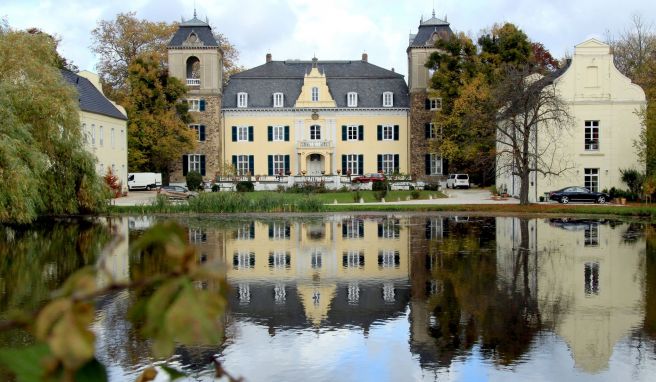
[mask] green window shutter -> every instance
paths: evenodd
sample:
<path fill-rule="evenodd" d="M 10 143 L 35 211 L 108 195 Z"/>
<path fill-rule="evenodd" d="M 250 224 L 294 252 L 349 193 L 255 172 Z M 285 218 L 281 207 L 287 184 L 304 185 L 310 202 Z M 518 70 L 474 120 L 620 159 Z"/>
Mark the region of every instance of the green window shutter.
<path fill-rule="evenodd" d="M 254 141 L 254 137 L 253 126 L 249 126 L 248 129 L 248 140 L 249 142 L 253 142 Z"/>
<path fill-rule="evenodd" d="M 358 161 L 359 173 L 361 175 L 365 173 L 364 168 L 364 160 L 363 162 L 364 155 L 360 154 L 358 157 Z"/>
<path fill-rule="evenodd" d="M 206 175 L 206 159 L 205 155 L 201 155 L 200 158 L 200 165 L 201 175 L 204 176 Z"/>
<path fill-rule="evenodd" d="M 358 128 L 358 139 L 359 141 L 363 141 L 364 139 L 364 127 L 363 125 L 359 125 Z"/>
<path fill-rule="evenodd" d="M 400 162 L 400 158 L 399 154 L 395 154 L 394 157 L 394 171 L 395 173 L 399 173 L 400 165 L 399 160 Z"/>
<path fill-rule="evenodd" d="M 232 164 L 236 175 L 240 175 L 238 174 L 237 165 L 237 155 L 232 155 Z"/>
<path fill-rule="evenodd" d="M 378 141 L 382 141 L 383 137 L 383 127 L 382 125 L 378 125 L 377 128 L 377 139 Z"/>
<path fill-rule="evenodd" d="M 184 155 L 182 156 L 183 166 L 183 176 L 186 176 L 188 171 L 188 155 Z"/>
<path fill-rule="evenodd" d="M 199 139 L 200 141 L 204 141 L 206 140 L 205 133 L 205 125 L 200 125 L 199 128 Z"/>
<path fill-rule="evenodd" d="M 267 128 L 267 132 L 268 140 L 269 142 L 273 141 L 273 126 L 268 126 Z"/>
<path fill-rule="evenodd" d="M 425 174 L 427 175 L 431 175 L 431 155 L 429 154 L 425 154 Z"/>
<path fill-rule="evenodd" d="M 250 175 L 254 175 L 254 155 L 249 155 L 249 172 L 252 174 Z"/>
<path fill-rule="evenodd" d="M 346 175 L 347 169 L 347 157 L 346 155 L 342 155 L 342 172 L 345 176 Z"/>
<path fill-rule="evenodd" d="M 428 139 L 431 137 L 430 124 L 431 123 L 425 123 L 425 138 Z"/>
<path fill-rule="evenodd" d="M 380 172 L 383 170 L 383 166 L 382 162 L 383 160 L 383 156 L 382 154 L 378 154 L 377 157 L 377 171 Z"/>
<path fill-rule="evenodd" d="M 394 136 L 394 140 L 397 141 L 399 140 L 399 125 L 394 125 L 394 130 L 393 132 Z"/>
<path fill-rule="evenodd" d="M 268 155 L 268 174 L 269 176 L 273 176 L 274 175 L 273 162 L 273 155 Z"/>
<path fill-rule="evenodd" d="M 425 99 L 425 110 L 430 110 L 430 101 L 429 99 Z"/>
<path fill-rule="evenodd" d="M 284 126 L 284 139 L 287 143 L 290 139 L 289 134 L 289 126 Z"/>
<path fill-rule="evenodd" d="M 285 175 L 290 174 L 291 174 L 290 169 L 290 155 L 285 155 L 284 158 Z"/>
<path fill-rule="evenodd" d="M 235 142 L 237 141 L 237 126 L 232 126 L 232 141 Z"/>
<path fill-rule="evenodd" d="M 199 111 L 204 112 L 206 108 L 206 103 L 204 99 L 201 99 L 199 103 Z"/>
<path fill-rule="evenodd" d="M 346 125 L 342 125 L 342 141 L 346 141 L 347 139 L 347 127 Z"/>

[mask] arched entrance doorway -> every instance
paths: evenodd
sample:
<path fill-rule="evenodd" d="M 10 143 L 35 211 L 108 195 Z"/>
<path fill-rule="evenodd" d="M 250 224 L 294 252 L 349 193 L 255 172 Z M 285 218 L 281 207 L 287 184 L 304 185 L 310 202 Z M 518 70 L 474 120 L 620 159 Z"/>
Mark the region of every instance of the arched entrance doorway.
<path fill-rule="evenodd" d="M 309 176 L 318 176 L 322 175 L 322 172 L 325 172 L 324 162 L 325 162 L 324 156 L 320 154 L 311 154 L 307 156 L 306 162 L 307 174 Z"/>

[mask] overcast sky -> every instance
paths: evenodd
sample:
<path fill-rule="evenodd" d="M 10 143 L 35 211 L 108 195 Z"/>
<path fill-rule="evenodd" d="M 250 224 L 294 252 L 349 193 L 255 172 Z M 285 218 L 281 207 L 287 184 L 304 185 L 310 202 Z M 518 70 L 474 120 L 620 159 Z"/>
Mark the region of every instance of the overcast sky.
<path fill-rule="evenodd" d="M 532 40 L 541 42 L 558 58 L 573 50 L 573 46 L 591 37 L 603 39 L 606 30 L 617 33 L 629 27 L 632 15 L 639 14 L 648 22 L 653 22 L 656 17 L 656 0 L 550 0 L 546 1 L 524 0 L 366 0 L 195 0 L 198 17 L 204 20 L 206 16 L 212 25 L 226 36 L 240 50 L 240 63 L 248 68 L 264 63 L 266 52 L 272 53 L 274 60 L 293 59 L 311 59 L 315 53 L 319 59 L 359 59 L 365 50 L 369 55 L 369 62 L 388 69 L 394 67 L 398 73 L 407 74 L 406 50 L 409 33 L 416 33 L 420 17 L 430 18 L 434 3 L 438 18 L 447 17 L 454 31 L 462 31 L 476 37 L 480 31 L 496 23 L 507 21 L 514 23 L 524 30 Z M 96 59 L 90 49 L 91 41 L 90 32 L 99 20 L 112 20 L 118 12 L 136 11 L 137 17 L 155 21 L 179 21 L 182 16 L 188 19 L 193 16 L 194 0 L 132 0 L 128 1 L 70 0 L 4 0 L 0 6 L 0 17 L 7 19 L 11 27 L 20 29 L 36 27 L 61 38 L 60 53 L 80 68 L 95 71 Z"/>

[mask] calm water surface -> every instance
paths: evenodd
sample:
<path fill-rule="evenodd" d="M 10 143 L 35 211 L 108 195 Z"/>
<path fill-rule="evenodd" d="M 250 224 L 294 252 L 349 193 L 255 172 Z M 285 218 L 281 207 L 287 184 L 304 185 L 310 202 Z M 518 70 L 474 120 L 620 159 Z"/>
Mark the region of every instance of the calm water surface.
<path fill-rule="evenodd" d="M 453 217 L 438 215 L 331 215 L 258 219 L 242 218 L 185 218 L 177 220 L 188 230 L 189 241 L 197 246 L 199 263 L 224 263 L 230 289 L 225 341 L 210 347 L 179 347 L 170 362 L 189 373 L 191 380 L 212 380 L 211 358 L 217 355 L 228 371 L 249 381 L 508 381 L 629 381 L 656 381 L 656 227 L 637 222 L 605 220 Z M 115 233 L 126 237 L 106 262 L 114 278 L 122 280 L 157 269 L 161 265 L 146 257 L 129 255 L 129 247 L 156 219 L 131 217 L 108 221 L 47 223 L 24 230 L 0 228 L 0 316 L 13 308 L 34 309 L 75 270 L 98 260 L 99 253 Z M 112 381 L 133 381 L 140 370 L 157 360 L 150 357 L 149 345 L 124 318 L 135 297 L 128 290 L 99 298 L 95 328 L 99 358 L 109 369 Z M 33 340 L 21 332 L 0 333 L 0 347 L 19 347 Z M 213 287 L 199 282 L 198 288 Z M 8 378 L 0 369 L 0 380 Z"/>

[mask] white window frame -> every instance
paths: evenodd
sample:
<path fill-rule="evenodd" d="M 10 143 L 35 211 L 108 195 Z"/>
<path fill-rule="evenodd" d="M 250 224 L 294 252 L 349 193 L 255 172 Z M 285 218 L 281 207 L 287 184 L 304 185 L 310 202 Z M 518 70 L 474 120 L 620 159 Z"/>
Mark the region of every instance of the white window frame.
<path fill-rule="evenodd" d="M 285 155 L 272 155 L 273 173 L 274 175 L 281 174 L 285 174 Z"/>
<path fill-rule="evenodd" d="M 201 155 L 203 154 L 189 154 L 188 157 L 188 172 L 195 171 L 199 173 L 201 173 Z"/>
<path fill-rule="evenodd" d="M 347 128 L 347 140 L 350 141 L 355 141 L 359 140 L 359 126 L 357 125 L 348 125 Z"/>
<path fill-rule="evenodd" d="M 120 135 L 119 137 L 121 141 L 120 148 L 121 146 L 121 150 L 125 150 L 126 142 L 126 138 L 124 133 L 124 129 L 121 129 L 120 131 Z"/>
<path fill-rule="evenodd" d="M 393 174 L 395 169 L 395 167 L 394 154 L 382 154 L 382 170 L 384 174 Z"/>
<path fill-rule="evenodd" d="M 319 100 L 319 88 L 317 87 L 312 87 L 311 92 L 311 101 L 314 102 L 318 102 Z"/>
<path fill-rule="evenodd" d="M 395 289 L 394 284 L 390 282 L 387 282 L 383 284 L 383 286 L 382 293 L 384 302 L 388 303 L 392 303 L 395 302 Z"/>
<path fill-rule="evenodd" d="M 191 112 L 199 112 L 200 110 L 200 99 L 188 99 L 187 102 L 188 106 L 188 110 Z"/>
<path fill-rule="evenodd" d="M 595 222 L 588 224 L 584 229 L 584 247 L 595 247 L 599 246 L 599 224 Z"/>
<path fill-rule="evenodd" d="M 343 221 L 342 224 L 345 225 L 345 234 L 344 238 L 349 239 L 360 239 L 365 237 L 360 236 L 360 226 L 365 223 L 360 219 L 355 218 Z"/>
<path fill-rule="evenodd" d="M 115 128 L 112 127 L 110 131 L 110 138 L 111 148 L 114 149 L 116 148 Z"/>
<path fill-rule="evenodd" d="M 104 130 L 103 126 L 99 126 L 99 146 L 102 147 L 104 146 Z"/>
<path fill-rule="evenodd" d="M 359 300 L 360 294 L 360 290 L 358 282 L 356 281 L 357 282 L 352 282 L 348 284 L 348 288 L 347 297 L 349 304 L 357 304 Z"/>
<path fill-rule="evenodd" d="M 360 258 L 364 256 L 364 252 L 359 250 L 349 250 L 343 253 L 343 256 L 346 257 L 346 261 L 344 267 L 350 269 L 360 269 L 364 267 L 360 263 Z"/>
<path fill-rule="evenodd" d="M 599 120 L 585 120 L 584 141 L 584 145 L 585 151 L 599 151 L 600 147 L 600 137 Z M 596 132 L 596 140 L 594 138 Z"/>
<path fill-rule="evenodd" d="M 234 268 L 238 270 L 251 269 L 254 267 L 251 263 L 252 258 L 255 263 L 255 253 L 248 251 L 237 251 L 232 257 L 238 260 L 234 266 Z"/>
<path fill-rule="evenodd" d="M 237 155 L 236 169 L 237 175 L 238 175 L 242 176 L 247 174 L 250 170 L 249 165 L 249 155 Z"/>
<path fill-rule="evenodd" d="M 310 128 L 310 140 L 321 140 L 321 125 L 311 125 Z"/>
<path fill-rule="evenodd" d="M 249 141 L 249 126 L 237 126 L 237 141 L 240 142 L 245 142 Z"/>
<path fill-rule="evenodd" d="M 283 250 L 277 250 L 269 253 L 272 260 L 270 267 L 271 269 L 278 270 L 283 270 L 287 269 L 287 257 L 290 253 Z"/>
<path fill-rule="evenodd" d="M 248 107 L 248 93 L 244 92 L 241 92 L 237 93 L 237 107 L 240 108 L 244 108 Z"/>
<path fill-rule="evenodd" d="M 430 175 L 443 175 L 443 162 L 441 156 L 437 154 L 429 154 L 430 156 Z"/>
<path fill-rule="evenodd" d="M 600 263 L 597 261 L 592 261 L 584 263 L 584 291 L 586 297 L 591 297 L 599 294 L 599 285 L 600 287 L 599 273 Z"/>
<path fill-rule="evenodd" d="M 393 219 L 387 219 L 387 220 L 380 222 L 381 228 L 381 238 L 386 239 L 398 239 L 400 236 L 400 225 L 398 221 Z"/>
<path fill-rule="evenodd" d="M 284 126 L 272 126 L 272 140 L 275 141 L 284 141 Z"/>
<path fill-rule="evenodd" d="M 361 175 L 363 170 L 359 168 L 359 155 L 357 154 L 346 154 L 346 167 L 345 171 L 350 171 L 351 176 L 352 175 Z"/>
<path fill-rule="evenodd" d="M 95 124 L 91 124 L 91 143 L 94 148 L 96 144 L 96 131 Z"/>
<path fill-rule="evenodd" d="M 357 107 L 358 105 L 358 94 L 355 92 L 348 92 L 347 95 L 347 106 L 350 107 Z"/>
<path fill-rule="evenodd" d="M 382 128 L 382 140 L 386 141 L 390 141 L 394 140 L 394 126 L 392 125 L 383 125 Z"/>
<path fill-rule="evenodd" d="M 195 130 L 196 132 L 196 137 L 197 141 L 201 142 L 200 137 L 200 128 L 201 124 L 190 124 L 189 126 L 190 128 Z"/>
<path fill-rule="evenodd" d="M 251 237 L 251 228 L 252 224 L 250 223 L 246 223 L 238 227 L 236 237 L 237 240 L 253 240 L 255 239 Z"/>
<path fill-rule="evenodd" d="M 395 250 L 379 250 L 379 256 L 381 257 L 381 261 L 379 265 L 382 268 L 395 268 L 396 266 L 395 257 L 399 255 L 399 252 Z"/>
<path fill-rule="evenodd" d="M 319 250 L 312 250 L 311 255 L 310 264 L 312 269 L 321 269 L 322 267 L 322 259 L 323 253 Z"/>
<path fill-rule="evenodd" d="M 599 192 L 599 168 L 584 168 L 584 187 L 593 192 Z"/>
<path fill-rule="evenodd" d="M 437 137 L 437 131 L 436 131 L 434 123 L 430 122 L 429 125 L 429 139 L 436 139 Z"/>
<path fill-rule="evenodd" d="M 440 110 L 442 109 L 442 99 L 438 97 L 436 98 L 431 98 L 429 99 L 430 105 L 430 109 L 431 111 Z"/>
<path fill-rule="evenodd" d="M 280 108 L 284 106 L 284 94 L 280 92 L 275 92 L 277 93 L 273 93 L 273 107 L 280 107 Z"/>
<path fill-rule="evenodd" d="M 444 222 L 443 218 L 439 217 L 440 218 L 431 218 L 429 222 L 429 239 L 432 240 L 438 239 L 442 239 L 444 235 Z"/>
<path fill-rule="evenodd" d="M 384 92 L 383 95 L 383 107 L 393 107 L 393 92 Z"/>

